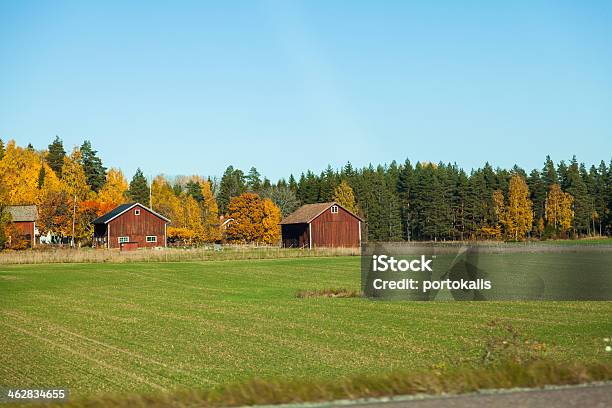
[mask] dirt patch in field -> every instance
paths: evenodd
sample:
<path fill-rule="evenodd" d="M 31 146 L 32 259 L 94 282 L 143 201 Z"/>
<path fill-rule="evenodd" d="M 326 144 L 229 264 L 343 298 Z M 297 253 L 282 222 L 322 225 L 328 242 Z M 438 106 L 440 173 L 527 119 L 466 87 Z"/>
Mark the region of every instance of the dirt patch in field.
<path fill-rule="evenodd" d="M 17 276 L 11 275 L 0 275 L 0 280 L 4 280 L 9 281 L 19 280 L 23 278 Z"/>
<path fill-rule="evenodd" d="M 297 292 L 296 295 L 297 298 L 314 298 L 318 297 L 339 298 L 350 298 L 361 297 L 359 291 L 341 288 L 339 289 L 334 289 L 312 290 L 302 290 Z"/>

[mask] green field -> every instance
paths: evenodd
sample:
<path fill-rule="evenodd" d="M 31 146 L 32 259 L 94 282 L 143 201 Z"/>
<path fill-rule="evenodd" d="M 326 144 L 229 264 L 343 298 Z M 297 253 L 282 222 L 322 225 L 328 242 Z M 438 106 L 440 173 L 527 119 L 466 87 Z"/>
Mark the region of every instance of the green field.
<path fill-rule="evenodd" d="M 163 391 L 185 388 L 206 388 L 252 378 L 287 378 L 330 379 L 361 374 L 385 373 L 397 369 L 421 369 L 479 364 L 488 330 L 486 324 L 495 318 L 510 323 L 526 336 L 546 344 L 547 355 L 553 360 L 610 361 L 610 353 L 605 353 L 601 339 L 612 336 L 612 302 L 386 302 L 352 298 L 295 298 L 296 291 L 329 288 L 359 289 L 359 257 L 331 257 L 269 260 L 190 262 L 176 263 L 0 265 L 0 386 L 70 387 L 73 397 L 107 393 Z"/>

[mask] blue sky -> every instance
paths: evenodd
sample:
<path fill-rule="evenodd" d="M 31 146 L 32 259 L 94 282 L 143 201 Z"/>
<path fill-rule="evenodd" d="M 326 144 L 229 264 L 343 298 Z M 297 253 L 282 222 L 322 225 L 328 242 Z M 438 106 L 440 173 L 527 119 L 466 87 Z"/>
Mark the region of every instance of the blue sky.
<path fill-rule="evenodd" d="M 321 171 L 329 164 L 338 168 L 348 161 L 357 166 L 394 160 L 452 161 L 469 170 L 490 161 L 494 166 L 540 168 L 547 153 L 557 160 L 576 157 L 590 164 L 612 158 L 612 2 L 358 1 L 276 1 L 218 2 L 0 1 L 0 137 L 43 148 L 57 133 L 69 148 L 89 138 L 107 166 L 121 167 L 129 177 L 138 166 L 146 173 L 220 175 L 229 163 L 246 170 L 253 165 L 272 180 L 309 169 Z"/>

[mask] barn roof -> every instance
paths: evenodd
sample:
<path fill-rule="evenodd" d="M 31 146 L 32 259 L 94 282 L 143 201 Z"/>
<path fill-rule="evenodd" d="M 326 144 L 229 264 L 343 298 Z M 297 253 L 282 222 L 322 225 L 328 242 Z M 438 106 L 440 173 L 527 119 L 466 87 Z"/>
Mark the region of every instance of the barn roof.
<path fill-rule="evenodd" d="M 6 209 L 10 213 L 12 221 L 17 222 L 28 222 L 37 221 L 38 217 L 37 205 L 20 205 L 18 206 L 7 206 Z"/>
<path fill-rule="evenodd" d="M 335 202 L 329 202 L 325 203 L 306 204 L 302 206 L 292 213 L 283 219 L 280 224 L 295 224 L 310 223 L 316 218 L 333 205 L 336 205 L 342 208 L 350 214 L 356 218 L 362 221 L 361 218 L 351 212 L 345 208 L 341 205 Z"/>
<path fill-rule="evenodd" d="M 155 215 L 160 218 L 170 223 L 170 220 L 137 202 L 129 203 L 120 205 L 114 209 L 96 219 L 91 223 L 96 224 L 105 224 L 134 207 L 139 206 Z"/>

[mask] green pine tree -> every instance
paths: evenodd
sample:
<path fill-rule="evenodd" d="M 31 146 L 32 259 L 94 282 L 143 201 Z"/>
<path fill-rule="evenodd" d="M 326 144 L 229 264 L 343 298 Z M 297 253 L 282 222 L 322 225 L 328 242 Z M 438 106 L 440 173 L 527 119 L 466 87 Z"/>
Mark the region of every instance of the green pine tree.
<path fill-rule="evenodd" d="M 225 214 L 226 212 L 231 198 L 239 195 L 246 191 L 247 187 L 245 183 L 245 179 L 244 174 L 241 170 L 237 169 L 230 165 L 226 169 L 221 179 L 219 190 L 219 194 L 216 196 L 220 214 Z"/>
<path fill-rule="evenodd" d="M 319 179 L 319 196 L 317 200 L 319 202 L 329 202 L 333 200 L 333 195 L 335 189 L 339 183 L 337 179 L 337 175 L 334 171 L 330 164 L 320 176 Z"/>
<path fill-rule="evenodd" d="M 138 168 L 130 183 L 128 191 L 128 195 L 132 201 L 141 203 L 146 206 L 150 205 L 149 204 L 149 187 L 146 179 L 143 173 L 140 168 Z"/>
<path fill-rule="evenodd" d="M 37 185 L 40 190 L 44 185 L 46 175 L 46 171 L 44 165 L 41 165 L 39 172 Z"/>
<path fill-rule="evenodd" d="M 547 154 L 545 163 L 543 168 L 541 177 L 547 192 L 552 184 L 558 184 L 558 177 L 556 169 L 554 164 L 549 155 Z"/>
<path fill-rule="evenodd" d="M 574 155 L 570 163 L 570 164 L 565 173 L 565 191 L 571 194 L 574 198 L 574 209 L 573 228 L 576 233 L 588 233 L 591 215 L 592 213 L 592 204 L 589 196 L 587 187 L 580 173 L 579 166 Z"/>
<path fill-rule="evenodd" d="M 296 193 L 298 189 L 298 185 L 292 173 L 289 177 L 288 182 L 288 187 L 295 193 Z"/>
<path fill-rule="evenodd" d="M 410 197 L 414 174 L 414 170 L 409 158 L 405 162 L 401 167 L 398 174 L 396 190 L 397 190 L 400 210 L 401 227 L 404 240 L 410 241 L 414 237 L 411 237 L 411 216 Z"/>
<path fill-rule="evenodd" d="M 90 141 L 85 140 L 80 148 L 81 156 L 81 163 L 87 179 L 87 183 L 94 192 L 98 192 L 102 188 L 106 181 L 106 169 L 103 165 L 101 159 L 97 155 L 97 151 L 93 150 Z"/>
<path fill-rule="evenodd" d="M 261 176 L 255 167 L 251 167 L 251 168 L 246 176 L 246 186 L 249 191 L 257 193 L 261 190 L 262 186 Z"/>
<path fill-rule="evenodd" d="M 530 194 L 530 200 L 532 201 L 534 214 L 533 219 L 533 230 L 537 230 L 539 221 L 545 219 L 545 207 L 547 194 L 548 190 L 545 182 L 535 168 L 526 179 Z"/>
<path fill-rule="evenodd" d="M 64 149 L 62 140 L 56 135 L 54 140 L 48 147 L 48 153 L 46 159 L 47 163 L 60 179 L 61 176 L 64 158 L 67 155 Z"/>
<path fill-rule="evenodd" d="M 198 202 L 201 202 L 203 199 L 203 195 L 202 191 L 201 186 L 200 184 L 192 180 L 191 180 L 186 183 L 185 188 L 186 192 L 191 196 Z"/>

